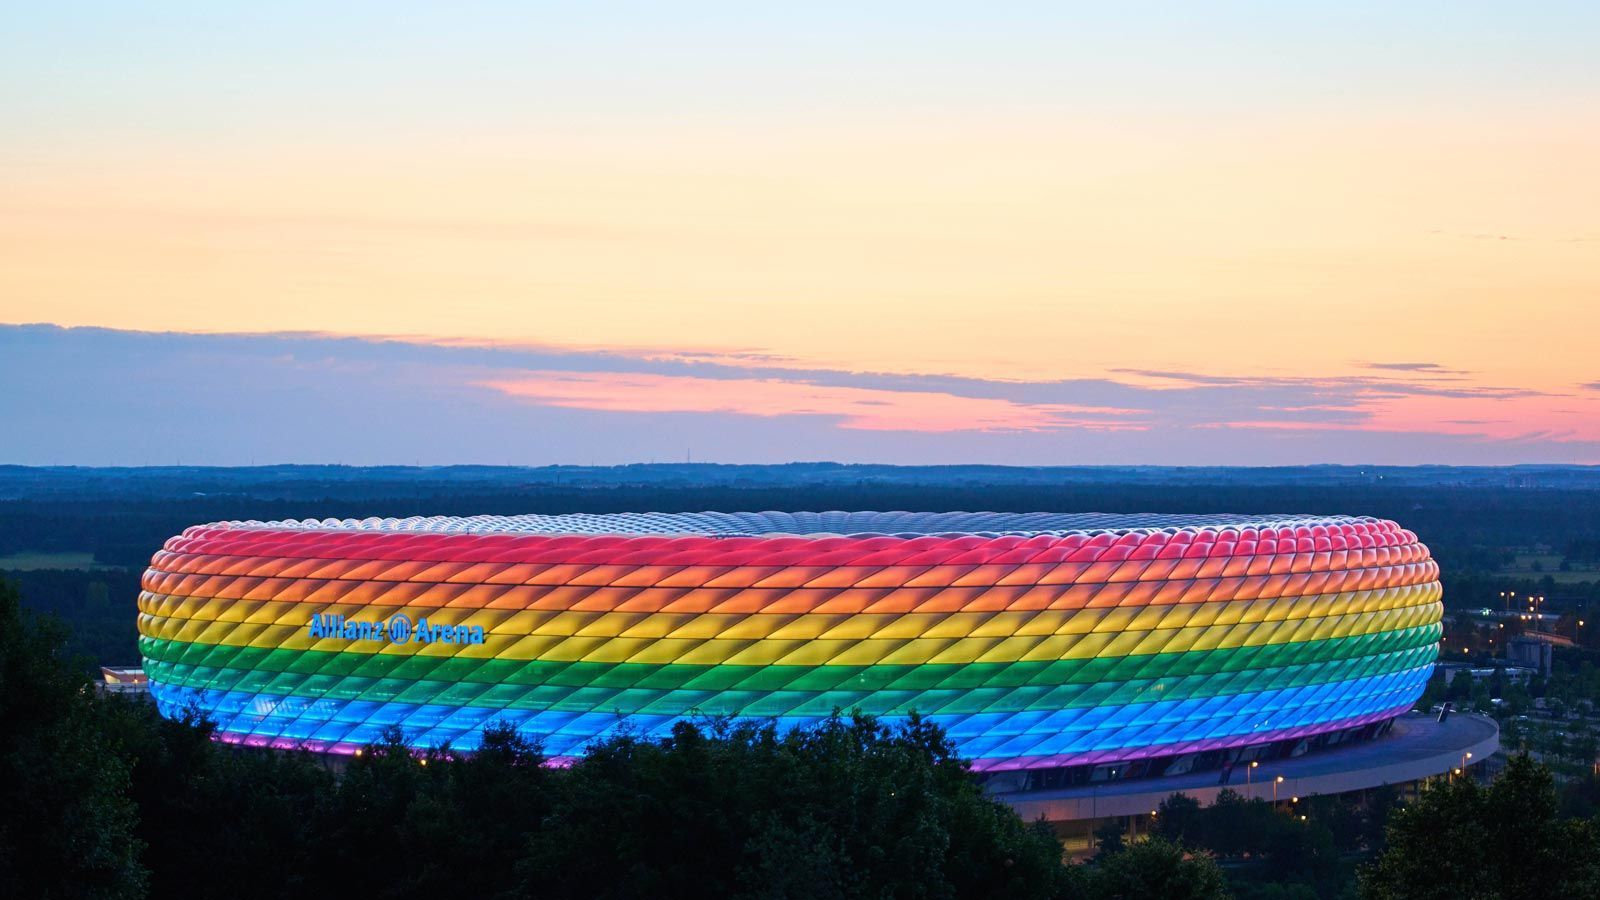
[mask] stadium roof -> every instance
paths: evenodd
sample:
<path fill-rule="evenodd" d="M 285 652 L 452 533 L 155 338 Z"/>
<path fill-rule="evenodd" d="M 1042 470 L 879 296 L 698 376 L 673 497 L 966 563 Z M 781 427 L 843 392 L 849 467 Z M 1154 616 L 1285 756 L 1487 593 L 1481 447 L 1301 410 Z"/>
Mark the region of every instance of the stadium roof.
<path fill-rule="evenodd" d="M 1024 536 L 1084 533 L 1342 525 L 1378 521 L 1369 517 L 1291 515 L 1042 513 L 973 512 L 764 512 L 639 513 L 294 520 L 268 522 L 246 521 L 216 523 L 224 527 L 453 534 L 736 536 L 784 535 L 803 536 L 884 535 L 912 537 L 930 535 Z"/>

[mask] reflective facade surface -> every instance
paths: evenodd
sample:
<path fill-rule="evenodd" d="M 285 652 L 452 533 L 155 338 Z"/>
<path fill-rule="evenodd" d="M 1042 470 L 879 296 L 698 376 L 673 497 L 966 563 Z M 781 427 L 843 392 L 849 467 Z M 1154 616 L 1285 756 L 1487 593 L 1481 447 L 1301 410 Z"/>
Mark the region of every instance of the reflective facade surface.
<path fill-rule="evenodd" d="M 511 722 L 559 760 L 624 723 L 648 736 L 695 715 L 761 716 L 792 726 L 842 709 L 893 717 L 916 711 L 940 723 L 978 770 L 1074 766 L 1205 751 L 1318 735 L 1393 718 L 1419 697 L 1438 652 L 1441 608 L 1437 566 L 1413 533 L 1390 521 L 1350 517 L 1143 516 L 971 513 L 701 513 L 213 524 L 190 528 L 154 556 L 140 598 L 140 643 L 155 699 L 168 716 L 195 705 L 215 719 L 224 740 L 348 753 L 397 724 L 415 745 L 474 746 L 486 723 Z"/>

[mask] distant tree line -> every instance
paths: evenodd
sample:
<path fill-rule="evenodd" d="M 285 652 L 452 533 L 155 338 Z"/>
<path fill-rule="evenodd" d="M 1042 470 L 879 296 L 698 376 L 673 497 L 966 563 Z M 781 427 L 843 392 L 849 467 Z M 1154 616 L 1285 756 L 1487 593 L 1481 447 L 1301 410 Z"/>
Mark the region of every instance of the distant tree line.
<path fill-rule="evenodd" d="M 1580 562 L 1590 564 L 1600 563 L 1600 537 L 1587 537 L 1569 540 L 1565 546 L 1563 554 L 1566 560 L 1573 562 Z"/>
<path fill-rule="evenodd" d="M 90 553 L 98 569 L 3 572 L 23 584 L 29 606 L 54 613 L 74 624 L 73 647 L 101 664 L 136 664 L 134 601 L 140 572 L 164 541 L 188 526 L 217 520 L 637 511 L 873 509 L 1213 513 L 1351 513 L 1392 517 L 1418 532 L 1442 565 L 1446 604 L 1459 609 L 1502 606 L 1500 592 L 1541 593 L 1569 605 L 1600 603 L 1600 579 L 1556 582 L 1550 575 L 1515 577 L 1496 572 L 1512 558 L 1509 548 L 1537 544 L 1564 548 L 1581 556 L 1600 546 L 1600 491 L 1394 484 L 1249 484 L 1232 480 L 1143 483 L 1136 472 L 1122 472 L 1123 481 L 1089 480 L 1017 484 L 982 480 L 1002 477 L 980 466 L 899 470 L 876 467 L 760 467 L 759 475 L 739 474 L 740 483 L 695 483 L 708 474 L 692 467 L 656 474 L 665 481 L 632 484 L 607 481 L 631 477 L 627 470 L 579 471 L 572 482 L 518 482 L 512 474 L 463 468 L 454 478 L 367 470 L 301 469 L 206 470 L 165 479 L 96 469 L 76 480 L 41 470 L 13 470 L 12 477 L 41 483 L 16 499 L 0 500 L 0 571 L 8 555 L 23 553 Z M 809 481 L 852 472 L 879 474 L 857 482 Z M 176 484 L 205 489 L 178 493 Z M 1000 474 L 1021 479 L 1028 469 Z M 903 480 L 939 478 L 949 481 L 930 483 Z"/>
<path fill-rule="evenodd" d="M 218 520 L 390 516 L 642 511 L 875 509 L 1103 512 L 1356 514 L 1393 518 L 1418 532 L 1448 569 L 1461 573 L 1494 571 L 1506 562 L 1506 548 L 1540 544 L 1587 554 L 1600 543 L 1600 490 L 1523 490 L 1489 487 L 1195 483 L 1074 482 L 1053 484 L 869 481 L 851 484 L 781 482 L 745 485 L 707 484 L 465 484 L 387 482 L 377 478 L 334 483 L 285 481 L 222 494 L 152 493 L 125 482 L 105 486 L 102 494 L 35 495 L 0 501 L 0 556 L 24 551 L 93 553 L 100 564 L 141 567 L 164 540 L 188 525 Z"/>
<path fill-rule="evenodd" d="M 101 665 L 135 665 L 139 664 L 136 602 L 139 594 L 142 569 L 117 568 L 113 569 L 43 569 L 0 573 L 18 587 L 30 609 L 50 615 L 71 625 L 70 630 L 65 636 L 67 655 L 90 667 Z"/>

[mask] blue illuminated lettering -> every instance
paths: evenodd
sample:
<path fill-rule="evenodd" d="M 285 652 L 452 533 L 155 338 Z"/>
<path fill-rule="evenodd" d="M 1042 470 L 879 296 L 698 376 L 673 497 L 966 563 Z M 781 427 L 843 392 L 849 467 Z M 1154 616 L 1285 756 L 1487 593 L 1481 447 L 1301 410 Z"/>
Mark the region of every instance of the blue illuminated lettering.
<path fill-rule="evenodd" d="M 401 644 L 414 640 L 420 643 L 483 644 L 487 635 L 482 626 L 461 624 L 432 624 L 425 618 L 418 619 L 414 627 L 407 616 L 399 613 L 387 620 L 350 620 L 342 614 L 318 614 L 313 615 L 308 623 L 308 636 L 314 638 L 335 638 L 350 641 L 378 641 Z"/>

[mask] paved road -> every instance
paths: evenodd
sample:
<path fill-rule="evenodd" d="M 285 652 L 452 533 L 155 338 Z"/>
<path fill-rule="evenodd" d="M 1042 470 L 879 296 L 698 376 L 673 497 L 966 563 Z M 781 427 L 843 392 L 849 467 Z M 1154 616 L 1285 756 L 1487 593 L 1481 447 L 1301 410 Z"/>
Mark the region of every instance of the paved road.
<path fill-rule="evenodd" d="M 1484 761 L 1498 749 L 1498 726 L 1491 718 L 1458 712 L 1441 725 L 1432 715 L 1412 714 L 1397 719 L 1389 734 L 1377 740 L 1307 754 L 1299 758 L 1268 761 L 1253 771 L 1248 787 L 1244 768 L 1235 768 L 1230 785 L 1219 785 L 1219 770 L 1155 779 L 1142 779 L 1052 790 L 992 793 L 995 798 L 1013 806 L 1028 821 L 1042 816 L 1051 821 L 1070 821 L 1111 816 L 1148 815 L 1166 796 L 1181 791 L 1209 805 L 1224 786 L 1249 796 L 1271 800 L 1273 780 L 1280 775 L 1286 780 L 1278 787 L 1279 799 L 1344 792 L 1390 784 L 1399 784 L 1450 771 L 1470 752 L 1474 763 Z"/>

